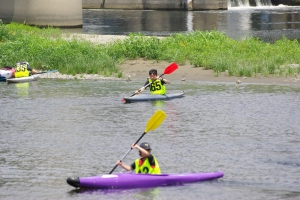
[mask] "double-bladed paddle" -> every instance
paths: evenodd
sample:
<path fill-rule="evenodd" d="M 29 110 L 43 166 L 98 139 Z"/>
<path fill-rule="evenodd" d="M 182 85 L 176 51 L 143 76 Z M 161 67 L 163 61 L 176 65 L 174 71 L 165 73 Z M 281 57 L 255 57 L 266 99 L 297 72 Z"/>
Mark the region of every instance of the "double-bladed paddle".
<path fill-rule="evenodd" d="M 155 129 L 160 126 L 160 125 L 164 120 L 166 116 L 166 114 L 161 110 L 159 110 L 155 112 L 155 114 L 149 119 L 144 132 L 140 137 L 134 144 L 135 145 L 139 142 L 146 133 Z M 122 163 L 122 161 L 132 149 L 132 146 L 127 152 L 120 160 Z M 117 165 L 110 171 L 109 175 L 110 174 L 116 169 L 118 165 Z"/>
<path fill-rule="evenodd" d="M 166 74 L 170 74 L 179 68 L 178 67 L 178 66 L 175 62 L 171 64 L 167 67 L 166 68 L 164 71 L 165 72 L 158 77 L 159 78 L 160 78 L 164 75 Z M 146 89 L 151 83 L 148 83 L 148 84 L 139 89 L 138 92 L 141 92 L 143 87 L 144 88 Z M 134 93 L 129 97 L 132 97 L 137 94 L 135 93 Z M 122 102 L 123 102 L 125 101 L 123 97 Z"/>

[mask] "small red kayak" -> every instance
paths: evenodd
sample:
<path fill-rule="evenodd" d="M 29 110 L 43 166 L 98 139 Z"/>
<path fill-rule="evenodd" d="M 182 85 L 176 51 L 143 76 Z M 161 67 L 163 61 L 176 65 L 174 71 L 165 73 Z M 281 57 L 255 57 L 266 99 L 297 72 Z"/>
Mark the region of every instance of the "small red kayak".
<path fill-rule="evenodd" d="M 12 78 L 14 77 L 15 69 L 13 68 L 1 68 L 0 71 L 0 81 L 6 81 L 6 79 Z"/>

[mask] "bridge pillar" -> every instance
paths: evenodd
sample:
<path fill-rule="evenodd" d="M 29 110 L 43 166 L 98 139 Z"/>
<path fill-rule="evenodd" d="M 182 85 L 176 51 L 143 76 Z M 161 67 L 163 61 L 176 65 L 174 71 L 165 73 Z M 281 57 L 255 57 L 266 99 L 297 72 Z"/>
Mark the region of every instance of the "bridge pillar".
<path fill-rule="evenodd" d="M 82 27 L 82 0 L 0 0 L 0 19 L 5 23 L 13 22 L 24 23 L 31 25 L 42 26 L 67 27 Z"/>

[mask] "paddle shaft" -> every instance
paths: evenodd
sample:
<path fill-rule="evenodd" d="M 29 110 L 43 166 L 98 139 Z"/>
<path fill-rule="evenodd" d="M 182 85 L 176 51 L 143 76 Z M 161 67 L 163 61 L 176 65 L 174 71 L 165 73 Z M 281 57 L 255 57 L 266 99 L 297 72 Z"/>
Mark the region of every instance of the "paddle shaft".
<path fill-rule="evenodd" d="M 140 137 L 134 144 L 135 145 L 139 142 L 146 133 L 155 129 L 159 127 L 160 125 L 164 120 L 166 116 L 166 115 L 163 111 L 159 110 L 158 109 L 148 121 L 144 132 Z M 130 149 L 123 157 L 120 161 L 122 162 L 122 161 L 131 150 L 132 149 L 132 145 Z M 111 171 L 109 174 L 111 174 L 118 165 L 117 163 L 116 165 Z"/>
<path fill-rule="evenodd" d="M 122 161 L 132 149 L 132 146 L 127 152 L 120 160 L 121 163 Z M 139 142 L 146 133 L 145 131 L 140 137 L 134 144 L 135 145 Z M 110 174 L 116 169 L 118 165 L 116 163 L 115 167 L 108 173 Z"/>
<path fill-rule="evenodd" d="M 40 74 L 49 73 L 53 73 L 59 71 L 57 70 L 51 70 L 47 71 L 37 72 L 34 74 Z"/>

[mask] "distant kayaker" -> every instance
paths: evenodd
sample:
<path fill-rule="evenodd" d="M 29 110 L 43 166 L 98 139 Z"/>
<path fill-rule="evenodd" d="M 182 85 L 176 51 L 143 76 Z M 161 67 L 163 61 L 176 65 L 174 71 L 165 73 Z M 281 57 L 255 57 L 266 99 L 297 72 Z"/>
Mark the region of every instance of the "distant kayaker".
<path fill-rule="evenodd" d="M 139 155 L 142 157 L 137 159 L 136 158 L 135 162 L 130 165 L 130 166 L 125 164 L 119 160 L 117 161 L 117 165 L 121 166 L 123 168 L 128 171 L 135 171 L 136 173 L 149 174 L 161 174 L 160 168 L 158 163 L 156 159 L 151 153 L 151 148 L 149 143 L 145 142 L 144 142 L 139 145 L 136 145 L 132 144 L 131 148 L 134 149 L 138 149 L 139 151 Z"/>
<path fill-rule="evenodd" d="M 37 72 L 32 68 L 31 67 L 28 62 L 17 62 L 15 65 L 15 71 L 14 76 L 15 78 L 26 77 L 31 76 L 29 75 L 34 74 Z"/>
<path fill-rule="evenodd" d="M 138 94 L 143 91 L 149 86 L 150 88 L 150 93 L 153 94 L 158 94 L 162 95 L 166 94 L 166 89 L 165 84 L 169 84 L 172 83 L 168 80 L 164 78 L 160 77 L 157 76 L 157 70 L 155 69 L 151 69 L 149 72 L 149 76 L 143 87 L 136 91 L 135 94 Z"/>

